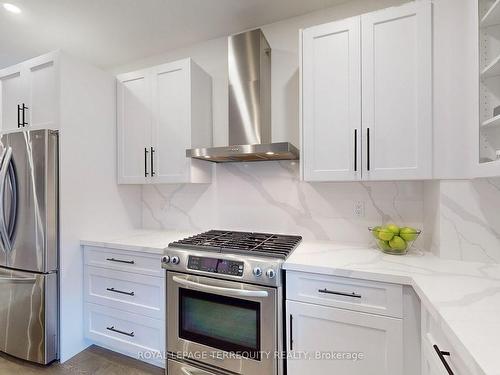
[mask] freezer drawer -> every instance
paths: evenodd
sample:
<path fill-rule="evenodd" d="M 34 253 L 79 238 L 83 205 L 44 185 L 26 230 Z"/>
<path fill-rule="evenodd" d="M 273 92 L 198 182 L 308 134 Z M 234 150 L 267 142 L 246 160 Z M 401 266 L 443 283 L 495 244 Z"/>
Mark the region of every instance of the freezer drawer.
<path fill-rule="evenodd" d="M 42 364 L 47 364 L 58 358 L 58 321 L 57 274 L 36 274 L 0 268 L 0 350 L 13 356 L 30 361 Z"/>

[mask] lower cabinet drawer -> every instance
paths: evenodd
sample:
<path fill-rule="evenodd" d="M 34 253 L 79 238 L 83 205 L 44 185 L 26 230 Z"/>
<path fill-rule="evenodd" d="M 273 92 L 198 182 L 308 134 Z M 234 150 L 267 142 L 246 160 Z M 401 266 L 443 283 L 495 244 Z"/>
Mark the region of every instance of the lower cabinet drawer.
<path fill-rule="evenodd" d="M 165 313 L 164 309 L 165 303 L 165 279 L 156 277 L 97 267 L 86 266 L 84 277 L 85 301 L 88 302 L 107 306 L 134 313 L 148 316 L 158 319 L 165 319 Z"/>
<path fill-rule="evenodd" d="M 156 319 L 126 312 L 111 308 L 90 303 L 85 303 L 85 337 L 112 350 L 125 354 L 137 359 L 159 365 L 164 366 L 165 361 L 163 357 L 165 349 L 165 325 L 164 320 Z"/>
<path fill-rule="evenodd" d="M 302 302 L 334 307 L 357 311 L 401 318 L 402 317 L 403 295 L 403 290 L 401 285 L 347 278 L 343 277 L 288 271 L 287 274 L 287 299 Z"/>
<path fill-rule="evenodd" d="M 103 248 L 88 246 L 84 246 L 84 264 L 90 266 L 94 266 L 118 270 L 159 277 L 165 277 L 165 271 L 161 267 L 161 255 L 109 248 Z"/>

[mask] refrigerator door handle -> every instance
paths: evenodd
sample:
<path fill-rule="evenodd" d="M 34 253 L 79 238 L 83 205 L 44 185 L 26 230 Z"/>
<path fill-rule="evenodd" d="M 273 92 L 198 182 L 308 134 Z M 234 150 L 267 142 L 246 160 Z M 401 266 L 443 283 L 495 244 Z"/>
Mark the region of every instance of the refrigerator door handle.
<path fill-rule="evenodd" d="M 0 284 L 3 283 L 27 283 L 27 284 L 36 282 L 36 278 L 18 278 L 4 277 L 0 277 Z"/>
<path fill-rule="evenodd" d="M 0 236 L 4 245 L 5 250 L 10 252 L 12 249 L 5 218 L 5 208 L 4 199 L 6 180 L 8 171 L 12 156 L 12 148 L 8 147 L 5 152 L 5 156 L 3 158 L 0 170 Z"/>
<path fill-rule="evenodd" d="M 7 223 L 7 232 L 9 240 L 12 246 L 14 242 L 14 237 L 16 232 L 18 211 L 18 183 L 17 178 L 16 171 L 13 158 L 8 165 L 8 174 L 10 189 L 11 197 L 11 201 L 9 209 L 9 219 Z"/>

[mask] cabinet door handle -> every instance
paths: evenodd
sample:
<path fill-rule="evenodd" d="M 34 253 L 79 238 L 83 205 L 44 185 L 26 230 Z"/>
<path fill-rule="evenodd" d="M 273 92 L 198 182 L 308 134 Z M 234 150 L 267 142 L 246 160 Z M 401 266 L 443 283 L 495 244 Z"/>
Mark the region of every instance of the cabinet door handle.
<path fill-rule="evenodd" d="M 359 130 L 355 129 L 354 132 L 354 171 L 357 172 L 357 131 Z"/>
<path fill-rule="evenodd" d="M 336 295 L 345 296 L 355 298 L 361 298 L 363 297 L 359 294 L 357 294 L 354 292 L 350 293 L 334 291 L 329 290 L 325 288 L 326 289 L 319 289 L 318 291 L 319 293 Z"/>
<path fill-rule="evenodd" d="M 151 165 L 151 175 L 152 177 L 155 176 L 154 165 L 154 156 L 155 150 L 152 146 L 150 149 L 151 151 L 150 155 Z"/>
<path fill-rule="evenodd" d="M 24 127 L 29 124 L 25 121 L 25 110 L 29 109 L 26 105 L 25 107 L 25 103 L 22 103 L 22 126 Z"/>
<path fill-rule="evenodd" d="M 129 332 L 131 333 L 125 332 L 114 328 L 116 327 L 112 326 L 110 327 L 106 327 L 106 329 L 117 333 L 131 337 L 133 337 L 135 336 L 134 332 Z"/>
<path fill-rule="evenodd" d="M 292 352 L 293 348 L 293 316 L 291 313 L 289 316 L 290 327 L 289 325 L 290 337 L 290 349 Z"/>
<path fill-rule="evenodd" d="M 450 352 L 445 351 L 441 351 L 437 345 L 433 345 L 433 347 L 442 363 L 449 375 L 454 375 L 454 373 L 451 368 L 447 362 L 445 357 L 443 356 L 450 356 Z"/>
<path fill-rule="evenodd" d="M 147 177 L 148 177 L 149 174 L 147 168 L 147 162 L 148 152 L 150 152 L 146 149 L 148 148 L 144 148 L 144 176 Z"/>
<path fill-rule="evenodd" d="M 133 296 L 135 295 L 135 292 L 129 292 L 118 290 L 113 287 L 111 288 L 106 288 L 106 290 L 112 292 L 126 295 Z"/>
<path fill-rule="evenodd" d="M 17 108 L 17 127 L 20 128 L 21 126 L 20 116 L 21 108 L 21 107 L 18 103 Z"/>
<path fill-rule="evenodd" d="M 370 128 L 367 128 L 367 170 L 370 171 Z"/>
<path fill-rule="evenodd" d="M 131 264 L 135 264 L 135 261 L 133 260 L 130 261 L 118 259 L 112 258 L 106 258 L 107 261 L 117 262 L 122 263 Z"/>

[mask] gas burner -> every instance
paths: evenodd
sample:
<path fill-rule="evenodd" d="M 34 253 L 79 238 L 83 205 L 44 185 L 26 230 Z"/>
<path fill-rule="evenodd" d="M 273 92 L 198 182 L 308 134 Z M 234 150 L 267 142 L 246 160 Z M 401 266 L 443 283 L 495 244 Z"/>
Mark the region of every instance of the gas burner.
<path fill-rule="evenodd" d="M 300 236 L 247 232 L 212 230 L 206 232 L 177 241 L 169 244 L 169 247 L 183 248 L 187 249 L 208 251 L 224 253 L 239 253 L 285 259 L 292 252 L 302 239 Z"/>

